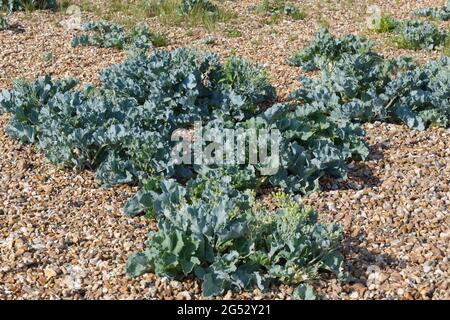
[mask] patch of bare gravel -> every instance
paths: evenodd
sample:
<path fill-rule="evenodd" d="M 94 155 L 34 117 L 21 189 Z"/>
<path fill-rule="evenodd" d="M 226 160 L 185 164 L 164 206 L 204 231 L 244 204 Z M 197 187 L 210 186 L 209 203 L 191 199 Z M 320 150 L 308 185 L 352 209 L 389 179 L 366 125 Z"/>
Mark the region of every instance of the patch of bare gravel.
<path fill-rule="evenodd" d="M 0 299 L 35 299 L 39 298 L 102 299 L 202 299 L 199 283 L 192 280 L 177 282 L 147 274 L 136 280 L 128 279 L 124 273 L 124 265 L 129 255 L 144 248 L 148 230 L 155 225 L 143 218 L 129 219 L 121 215 L 121 206 L 137 189 L 125 186 L 111 189 L 100 188 L 89 171 L 76 172 L 49 164 L 34 147 L 22 145 L 5 134 L 7 116 L 0 116 Z M 376 123 L 367 127 L 367 138 L 372 147 L 371 160 L 361 164 L 351 164 L 349 181 L 341 183 L 324 181 L 325 191 L 306 197 L 304 201 L 318 210 L 326 220 L 338 220 L 343 224 L 346 235 L 344 249 L 351 282 L 343 285 L 333 278 L 317 282 L 315 286 L 327 299 L 448 299 L 449 286 L 450 146 L 450 130 L 430 129 L 423 132 L 410 131 L 402 126 Z M 224 58 L 233 52 L 265 66 L 282 97 L 298 87 L 297 78 L 302 71 L 285 64 L 286 59 L 309 42 L 322 24 L 329 24 L 334 34 L 362 33 L 375 40 L 379 51 L 388 56 L 409 55 L 423 62 L 438 57 L 438 52 L 398 50 L 385 45 L 386 38 L 366 32 L 367 4 L 361 5 L 351 1 L 337 1 L 332 4 L 314 1 L 295 1 L 308 12 L 307 20 L 295 21 L 285 18 L 275 25 L 264 24 L 264 18 L 247 11 L 248 6 L 260 2 L 256 0 L 225 2 L 229 8 L 239 13 L 239 19 L 229 24 L 219 25 L 215 31 L 162 25 L 154 17 L 147 21 L 152 28 L 166 33 L 171 41 L 169 48 L 188 46 L 220 53 Z M 18 77 L 34 78 L 47 72 L 57 77 L 76 76 L 84 82 L 98 83 L 97 73 L 105 67 L 121 61 L 127 54 L 116 50 L 85 47 L 72 48 L 70 44 L 74 31 L 69 31 L 58 23 L 68 17 L 61 13 L 36 12 L 14 14 L 11 22 L 20 24 L 24 32 L 0 31 L 0 89 L 11 86 L 12 80 Z M 441 1 L 383 1 L 370 1 L 397 18 L 406 18 L 411 10 L 421 7 L 442 5 Z M 223 298 L 260 299 L 290 299 L 292 287 L 281 286 L 268 293 L 254 292 L 238 294 L 227 293 Z M 239 30 L 243 35 L 238 38 L 229 38 L 228 30 Z M 205 38 L 214 38 L 214 45 L 205 44 Z M 442 23 L 440 27 L 449 28 L 449 23 Z M 54 59 L 45 59 L 49 52 Z M 84 14 L 85 21 L 93 15 Z"/>

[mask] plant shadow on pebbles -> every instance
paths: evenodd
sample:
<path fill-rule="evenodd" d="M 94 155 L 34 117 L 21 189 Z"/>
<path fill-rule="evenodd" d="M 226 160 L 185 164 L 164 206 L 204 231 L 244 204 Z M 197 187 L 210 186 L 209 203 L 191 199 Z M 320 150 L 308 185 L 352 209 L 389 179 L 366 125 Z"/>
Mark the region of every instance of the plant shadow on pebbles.
<path fill-rule="evenodd" d="M 386 254 L 380 254 L 370 251 L 364 246 L 363 241 L 367 237 L 365 233 L 361 232 L 355 236 L 345 235 L 343 243 L 343 253 L 346 260 L 345 264 L 350 276 L 349 281 L 350 283 L 355 282 L 366 281 L 367 273 L 374 272 L 383 271 L 383 269 L 393 266 L 398 266 L 402 264 L 401 261 L 396 258 Z"/>

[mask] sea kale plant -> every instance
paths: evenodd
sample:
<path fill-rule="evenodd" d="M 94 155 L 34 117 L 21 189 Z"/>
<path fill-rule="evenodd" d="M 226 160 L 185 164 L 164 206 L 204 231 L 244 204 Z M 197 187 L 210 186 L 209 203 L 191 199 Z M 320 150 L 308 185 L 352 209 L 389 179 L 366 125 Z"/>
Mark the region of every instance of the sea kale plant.
<path fill-rule="evenodd" d="M 301 20 L 305 18 L 306 14 L 305 12 L 301 10 L 292 2 L 284 0 L 262 0 L 260 4 L 251 6 L 249 9 L 256 12 L 260 14 L 266 15 L 279 16 L 283 14 L 288 16 L 295 20 Z"/>
<path fill-rule="evenodd" d="M 23 80 L 16 81 L 13 90 L 4 90 L 0 96 L 0 113 L 8 112 L 13 114 L 6 131 L 12 136 L 26 143 L 35 143 L 39 134 L 41 129 L 40 116 L 41 111 L 57 93 L 65 93 L 72 89 L 77 85 L 77 81 L 73 79 L 61 80 L 53 81 L 50 76 L 46 76 L 35 81 L 31 82 Z"/>
<path fill-rule="evenodd" d="M 180 6 L 179 9 L 182 14 L 188 14 L 193 11 L 196 10 L 200 10 L 211 13 L 215 13 L 218 11 L 218 7 L 212 2 L 209 0 L 181 0 Z"/>
<path fill-rule="evenodd" d="M 392 39 L 393 44 L 400 48 L 419 50 L 419 49 L 434 50 L 442 49 L 446 42 L 450 37 L 450 33 L 440 29 L 432 23 L 427 21 L 411 20 L 400 21 L 388 16 L 382 16 L 372 29 L 374 31 L 380 33 L 393 33 L 394 35 Z"/>
<path fill-rule="evenodd" d="M 449 93 L 450 84 L 448 75 L 449 69 L 449 57 L 443 57 L 424 66 L 416 66 L 411 60 L 403 58 L 387 59 L 372 51 L 355 52 L 352 48 L 364 45 L 353 44 L 347 49 L 341 49 L 345 53 L 337 58 L 329 40 L 323 41 L 319 36 L 312 45 L 298 55 L 308 55 L 312 49 L 318 52 L 329 52 L 330 58 L 325 54 L 319 59 L 329 63 L 321 63 L 320 78 L 301 77 L 302 87 L 291 94 L 291 98 L 303 108 L 313 108 L 320 109 L 322 113 L 334 119 L 349 120 L 356 122 L 364 122 L 377 120 L 395 122 L 403 122 L 411 128 L 421 130 L 430 125 L 448 127 L 450 114 Z M 312 61 L 307 59 L 303 63 L 308 67 L 310 62 L 317 65 L 315 56 L 311 55 Z"/>
<path fill-rule="evenodd" d="M 29 10 L 27 11 L 36 10 L 45 10 L 50 9 L 54 10 L 59 6 L 55 0 L 0 0 L 0 11 L 6 12 L 6 15 L 0 14 L 0 31 L 8 29 L 10 26 L 8 21 L 8 17 L 12 12 L 16 11 Z"/>
<path fill-rule="evenodd" d="M 108 21 L 91 21 L 82 24 L 81 28 L 83 32 L 83 34 L 74 37 L 72 41 L 72 46 L 75 47 L 80 45 L 87 46 L 112 47 L 116 48 L 123 49 L 125 42 L 125 33 L 122 27 Z"/>
<path fill-rule="evenodd" d="M 275 173 L 268 175 L 264 175 L 264 168 L 275 167 L 271 161 L 277 160 L 269 157 L 266 161 L 261 162 L 251 168 L 246 175 L 254 176 L 248 179 L 260 186 L 270 186 L 280 188 L 286 192 L 306 194 L 320 189 L 319 180 L 324 177 L 333 177 L 339 179 L 346 179 L 346 162 L 352 159 L 365 159 L 368 154 L 368 148 L 362 139 L 364 132 L 360 126 L 347 121 L 341 121 L 332 119 L 323 115 L 320 109 L 314 108 L 294 108 L 289 104 L 276 104 L 264 112 L 237 125 L 243 129 L 250 130 L 271 132 L 277 130 L 281 135 L 281 139 L 278 143 L 280 156 L 278 160 L 281 164 Z M 213 127 L 218 124 L 212 121 L 209 125 Z M 223 126 L 219 126 L 219 132 L 223 130 Z"/>
<path fill-rule="evenodd" d="M 144 51 L 154 46 L 164 45 L 166 41 L 160 42 L 162 35 L 152 32 L 145 26 L 136 26 L 126 32 L 123 27 L 108 21 L 91 21 L 82 24 L 82 33 L 72 39 L 72 46 L 93 46 L 109 48 L 126 49 L 134 51 Z"/>
<path fill-rule="evenodd" d="M 264 129 L 269 131 L 274 130 L 281 132 L 280 157 L 281 166 L 275 174 L 263 178 L 272 186 L 282 188 L 285 192 L 306 194 L 320 189 L 319 180 L 326 176 L 344 180 L 347 176 L 346 162 L 352 159 L 364 160 L 368 155 L 368 147 L 363 141 L 364 131 L 360 126 L 349 121 L 343 121 L 332 119 L 322 114 L 321 109 L 314 107 L 294 108 L 294 112 L 289 104 L 276 104 L 262 114 L 246 121 L 243 125 L 247 128 Z M 259 166 L 270 165 L 262 162 Z"/>
<path fill-rule="evenodd" d="M 424 8 L 418 9 L 412 12 L 412 16 L 419 17 L 430 17 L 434 19 L 445 21 L 449 20 L 450 18 L 450 0 L 448 0 L 448 1 L 446 6 L 438 7 Z"/>
<path fill-rule="evenodd" d="M 450 125 L 450 57 L 444 57 L 429 63 L 422 67 L 418 67 L 412 70 L 403 73 L 389 83 L 384 93 L 383 99 L 390 102 L 392 108 L 398 119 L 413 128 L 422 129 L 430 125 L 448 128 Z"/>
<path fill-rule="evenodd" d="M 56 0 L 0 0 L 0 9 L 9 11 L 32 10 L 37 9 L 41 10 L 52 9 L 56 9 L 58 6 Z"/>
<path fill-rule="evenodd" d="M 0 14 L 0 31 L 3 30 L 7 29 L 9 26 L 9 24 L 6 16 L 1 16 Z"/>
<path fill-rule="evenodd" d="M 247 61 L 233 55 L 225 61 L 222 68 L 217 70 L 214 76 L 216 80 L 222 88 L 235 91 L 237 94 L 245 96 L 252 101 L 253 101 L 254 106 L 268 100 L 266 98 L 274 99 L 276 95 L 275 88 L 269 83 L 269 77 L 265 71 L 259 67 L 256 67 L 252 65 Z M 250 111 L 255 115 L 256 110 Z"/>
<path fill-rule="evenodd" d="M 273 194 L 273 200 L 277 210 L 270 210 L 256 203 L 253 191 L 238 191 L 227 186 L 232 184 L 233 177 L 223 176 L 219 177 L 206 175 L 190 181 L 185 188 L 172 180 L 165 180 L 157 187 L 158 191 L 148 190 L 154 212 L 158 220 L 158 231 L 151 231 L 146 251 L 130 258 L 127 264 L 127 273 L 132 276 L 137 276 L 150 271 L 162 276 L 179 277 L 194 274 L 202 281 L 203 295 L 208 296 L 223 294 L 228 289 L 241 290 L 251 290 L 255 287 L 265 290 L 276 281 L 291 284 L 297 284 L 316 278 L 320 270 L 327 270 L 334 273 L 338 276 L 342 275 L 343 258 L 339 251 L 342 232 L 337 224 L 318 224 L 316 212 L 304 207 L 292 198 L 282 193 Z"/>
<path fill-rule="evenodd" d="M 289 64 L 301 67 L 306 71 L 313 71 L 322 69 L 333 64 L 340 59 L 342 56 L 350 54 L 364 53 L 370 51 L 373 45 L 372 43 L 364 39 L 354 35 L 347 35 L 341 38 L 335 38 L 327 29 L 323 28 L 316 35 L 314 41 L 306 48 L 295 53 L 288 61 Z"/>
<path fill-rule="evenodd" d="M 219 294 L 229 289 L 249 289 L 255 286 L 264 289 L 278 281 L 294 284 L 310 280 L 322 269 L 341 275 L 342 257 L 338 251 L 341 232 L 337 225 L 318 223 L 315 212 L 303 207 L 290 196 L 280 194 L 274 195 L 276 210 L 263 206 L 255 196 L 261 188 L 279 188 L 291 193 L 305 193 L 319 189 L 319 180 L 326 176 L 346 178 L 346 160 L 366 158 L 368 150 L 362 139 L 364 133 L 359 125 L 346 120 L 329 117 L 321 108 L 312 105 L 294 110 L 292 104 L 277 104 L 267 107 L 276 97 L 275 91 L 263 69 L 233 55 L 223 64 L 215 54 L 203 54 L 187 49 L 178 49 L 170 52 L 157 51 L 148 56 L 143 54 L 133 55 L 122 63 L 107 68 L 100 73 L 101 86 L 96 87 L 89 85 L 79 89 L 75 80 L 56 80 L 46 77 L 33 81 L 17 81 L 12 90 L 4 90 L 0 96 L 0 112 L 12 113 L 7 130 L 9 134 L 27 143 L 34 143 L 53 164 L 95 170 L 97 179 L 104 185 L 139 184 L 141 190 L 127 202 L 123 212 L 131 217 L 144 212 L 158 220 L 159 230 L 151 233 L 146 252 L 131 257 L 127 267 L 128 273 L 134 277 L 150 270 L 161 276 L 180 277 L 193 274 L 202 280 L 205 296 Z M 206 129 L 279 130 L 281 165 L 272 175 L 261 174 L 267 162 L 223 165 L 177 163 L 171 155 L 178 142 L 172 140 L 173 131 L 180 130 L 195 136 L 196 121 L 202 121 Z M 311 296 L 309 288 L 303 286 L 298 288 L 299 296 Z"/>

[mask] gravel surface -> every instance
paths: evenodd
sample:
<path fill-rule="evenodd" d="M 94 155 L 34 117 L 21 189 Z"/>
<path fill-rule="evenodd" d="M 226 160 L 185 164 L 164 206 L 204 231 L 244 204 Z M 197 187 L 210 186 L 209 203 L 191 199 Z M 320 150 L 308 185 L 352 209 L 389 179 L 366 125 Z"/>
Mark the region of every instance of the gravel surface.
<path fill-rule="evenodd" d="M 0 123 L 0 299 L 136 299 L 202 299 L 199 283 L 191 279 L 179 282 L 147 274 L 133 281 L 124 274 L 124 264 L 131 254 L 144 248 L 148 231 L 155 223 L 142 218 L 129 219 L 120 214 L 122 205 L 137 189 L 125 186 L 109 189 L 101 188 L 91 172 L 78 172 L 50 165 L 34 147 L 23 145 L 7 136 L 4 131 L 8 116 L 2 115 Z M 347 182 L 323 181 L 324 191 L 305 198 L 304 202 L 318 210 L 324 219 L 341 221 L 345 231 L 344 252 L 351 282 L 342 285 L 335 279 L 318 280 L 313 286 L 327 299 L 449 299 L 450 175 L 450 131 L 441 129 L 429 129 L 423 132 L 415 132 L 398 125 L 375 123 L 366 126 L 367 138 L 372 150 L 369 162 L 349 164 L 350 176 Z M 423 62 L 439 57 L 439 52 L 399 50 L 386 46 L 386 37 L 369 33 L 366 27 L 367 5 L 358 5 L 353 1 L 338 1 L 336 5 L 307 1 L 297 1 L 308 11 L 308 17 L 301 21 L 285 19 L 274 25 L 264 24 L 264 18 L 249 12 L 247 7 L 260 1 L 241 0 L 225 4 L 240 15 L 233 23 L 220 25 L 213 32 L 197 28 L 181 28 L 159 24 L 156 18 L 147 20 L 154 29 L 165 32 L 171 41 L 169 48 L 191 46 L 220 53 L 224 58 L 233 51 L 263 65 L 268 71 L 282 98 L 298 86 L 297 78 L 302 72 L 283 63 L 293 52 L 307 45 L 321 25 L 329 24 L 333 33 L 340 35 L 351 33 L 365 34 L 377 43 L 377 50 L 388 56 L 409 55 Z M 47 73 L 60 77 L 73 76 L 80 78 L 83 83 L 98 83 L 97 73 L 106 66 L 122 61 L 126 54 L 116 50 L 85 47 L 73 48 L 69 44 L 76 31 L 66 29 L 59 23 L 68 18 L 62 13 L 35 12 L 13 14 L 11 21 L 22 27 L 0 32 L 0 88 L 10 87 L 14 78 L 21 77 L 32 78 Z M 415 8 L 442 5 L 442 1 L 384 1 L 370 1 L 397 18 L 404 18 Z M 235 294 L 229 292 L 222 298 L 261 299 L 290 299 L 293 287 L 279 286 L 267 293 L 255 292 Z M 243 33 L 240 38 L 229 38 L 228 31 L 237 29 Z M 206 45 L 204 39 L 214 39 L 214 45 Z M 83 19 L 92 18 L 92 14 L 84 14 Z M 449 29 L 449 22 L 440 25 Z"/>
<path fill-rule="evenodd" d="M 326 297 L 335 299 L 342 298 L 389 299 L 449 299 L 449 266 L 448 262 L 450 230 L 450 131 L 442 129 L 430 129 L 425 132 L 412 131 L 398 125 L 376 123 L 366 125 L 368 142 L 373 147 L 370 159 L 362 164 L 350 164 L 349 180 L 342 184 L 332 183 L 325 184 L 325 192 L 309 196 L 304 202 L 311 205 L 328 218 L 341 222 L 346 233 L 344 248 L 347 263 L 355 285 L 340 287 L 336 281 L 331 281 L 323 291 Z"/>

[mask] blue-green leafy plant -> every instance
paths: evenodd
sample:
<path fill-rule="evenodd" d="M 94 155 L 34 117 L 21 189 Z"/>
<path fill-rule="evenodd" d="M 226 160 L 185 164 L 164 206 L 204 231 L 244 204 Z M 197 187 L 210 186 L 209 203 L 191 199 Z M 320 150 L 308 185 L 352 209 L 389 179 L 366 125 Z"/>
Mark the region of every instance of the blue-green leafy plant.
<path fill-rule="evenodd" d="M 69 79 L 61 81 L 54 81 L 48 75 L 33 82 L 29 82 L 24 80 L 17 80 L 12 91 L 4 90 L 0 96 L 0 113 L 8 112 L 13 114 L 8 126 L 7 131 L 10 135 L 26 143 L 33 143 L 37 141 L 36 139 L 39 134 L 40 126 L 40 112 L 43 106 L 46 106 L 53 97 L 58 93 L 64 93 L 70 90 L 76 86 L 77 81 L 73 79 Z"/>
<path fill-rule="evenodd" d="M 298 8 L 294 3 L 289 1 L 283 0 L 262 0 L 260 4 L 250 7 L 250 11 L 251 10 L 258 12 L 265 15 L 269 15 L 278 16 L 282 14 L 286 15 L 290 17 L 295 20 L 301 20 L 306 17 L 306 13 Z"/>
<path fill-rule="evenodd" d="M 392 40 L 397 47 L 416 50 L 422 49 L 433 50 L 441 49 L 445 45 L 446 39 L 450 38 L 450 33 L 440 29 L 432 23 L 427 21 L 410 20 L 400 21 L 388 16 L 382 16 L 375 28 L 373 30 L 379 33 L 384 33 L 391 32 L 395 34 Z"/>
<path fill-rule="evenodd" d="M 261 115 L 246 121 L 244 125 L 247 128 L 254 128 L 280 131 L 283 138 L 280 144 L 280 160 L 282 165 L 275 174 L 267 177 L 268 181 L 272 186 L 281 187 L 284 191 L 292 193 L 308 193 L 320 189 L 319 180 L 325 176 L 343 179 L 347 178 L 346 161 L 353 159 L 365 160 L 368 155 L 368 149 L 362 138 L 365 133 L 361 127 L 346 120 L 342 121 L 333 119 L 323 114 L 321 109 L 313 106 L 300 107 L 290 111 L 292 106 L 284 104 L 276 104 Z"/>
<path fill-rule="evenodd" d="M 132 56 L 122 63 L 107 68 L 100 73 L 101 86 L 77 89 L 75 80 L 56 81 L 46 77 L 33 82 L 17 81 L 12 90 L 4 90 L 0 96 L 0 111 L 12 113 L 7 131 L 13 136 L 25 142 L 36 144 L 52 163 L 95 170 L 97 179 L 106 187 L 121 184 L 141 184 L 141 190 L 127 202 L 123 212 L 130 216 L 145 212 L 158 219 L 159 231 L 152 234 L 147 251 L 131 258 L 128 267 L 129 275 L 136 275 L 149 271 L 172 277 L 194 274 L 203 281 L 205 295 L 219 294 L 228 289 L 248 289 L 255 286 L 263 288 L 277 280 L 289 283 L 300 283 L 312 278 L 323 268 L 339 274 L 343 258 L 338 252 L 340 232 L 337 226 L 317 223 L 315 214 L 289 199 L 278 205 L 275 211 L 259 207 L 254 198 L 255 190 L 261 187 L 279 187 L 289 192 L 304 193 L 319 189 L 319 180 L 326 175 L 345 179 L 347 159 L 367 157 L 368 149 L 362 139 L 364 132 L 358 124 L 330 117 L 314 106 L 293 110 L 291 104 L 276 104 L 264 111 L 259 107 L 276 99 L 275 91 L 263 69 L 233 55 L 223 64 L 215 54 L 201 54 L 188 49 L 178 49 L 170 52 L 158 51 L 149 56 L 142 54 Z M 260 171 L 267 163 L 220 166 L 178 164 L 172 158 L 172 151 L 176 143 L 170 139 L 175 129 L 191 130 L 195 121 L 203 121 L 207 129 L 231 128 L 277 130 L 281 133 L 281 166 L 274 176 L 263 176 Z"/>
<path fill-rule="evenodd" d="M 400 22 L 392 17 L 390 16 L 384 15 L 383 14 L 377 22 L 376 20 L 376 25 L 372 28 L 370 29 L 378 33 L 389 33 L 394 31 L 400 26 Z"/>
<path fill-rule="evenodd" d="M 265 71 L 259 67 L 256 68 L 247 61 L 233 55 L 228 59 L 226 61 L 223 66 L 215 76 L 220 84 L 220 86 L 233 90 L 238 94 L 246 96 L 252 101 L 257 104 L 261 103 L 270 99 L 274 99 L 276 95 L 275 89 L 273 87 L 270 83 L 269 77 Z"/>
<path fill-rule="evenodd" d="M 413 128 L 422 129 L 430 125 L 448 128 L 450 124 L 450 57 L 443 57 L 440 59 L 429 63 L 423 67 L 419 67 L 401 74 L 387 85 L 386 89 L 382 97 L 385 101 L 389 101 L 393 116 Z"/>
<path fill-rule="evenodd" d="M 448 127 L 450 110 L 449 105 L 449 57 L 444 57 L 423 67 L 414 65 L 411 60 L 401 58 L 389 60 L 371 51 L 358 52 L 352 48 L 363 47 L 363 44 L 353 44 L 347 49 L 342 49 L 343 54 L 337 56 L 335 47 L 331 44 L 341 42 L 333 42 L 327 38 L 317 37 L 314 43 L 299 55 L 310 56 L 303 63 L 309 69 L 310 63 L 321 68 L 320 78 L 301 77 L 302 87 L 291 94 L 291 98 L 301 104 L 301 108 L 316 108 L 333 119 L 345 119 L 357 122 L 363 122 L 376 120 L 396 122 L 400 121 L 415 129 L 422 130 L 429 125 Z M 314 52 L 323 53 L 316 56 L 310 53 L 313 48 Z M 327 51 L 331 57 L 327 58 Z"/>
<path fill-rule="evenodd" d="M 256 165 L 242 166 L 234 172 L 225 172 L 225 174 L 232 176 L 239 174 L 241 183 L 237 187 L 243 185 L 248 187 L 248 181 L 253 181 L 256 186 L 270 186 L 282 188 L 286 192 L 306 194 L 320 189 L 319 180 L 326 176 L 341 179 L 346 179 L 346 161 L 353 159 L 365 159 L 368 154 L 367 146 L 363 141 L 364 131 L 360 126 L 347 121 L 337 121 L 323 115 L 319 109 L 296 109 L 292 112 L 292 106 L 288 104 L 276 104 L 262 113 L 247 120 L 234 125 L 234 128 L 240 128 L 257 132 L 264 130 L 268 132 L 277 130 L 281 135 L 281 141 L 279 141 L 280 166 L 272 175 L 266 176 L 262 175 L 261 171 L 268 166 L 273 167 L 272 159 L 267 159 L 267 163 L 260 163 Z M 213 121 L 208 124 L 208 128 L 214 128 L 221 132 L 228 126 L 225 122 Z"/>
<path fill-rule="evenodd" d="M 112 47 L 123 49 L 125 42 L 125 34 L 124 29 L 120 26 L 111 22 L 107 21 L 91 21 L 82 24 L 81 28 L 84 33 L 78 36 L 75 36 L 72 41 L 72 46 L 75 47 L 80 45 L 87 46 Z"/>
<path fill-rule="evenodd" d="M 4 16 L 0 15 L 0 30 L 4 30 L 8 28 L 9 26 L 9 24 L 6 16 Z"/>

